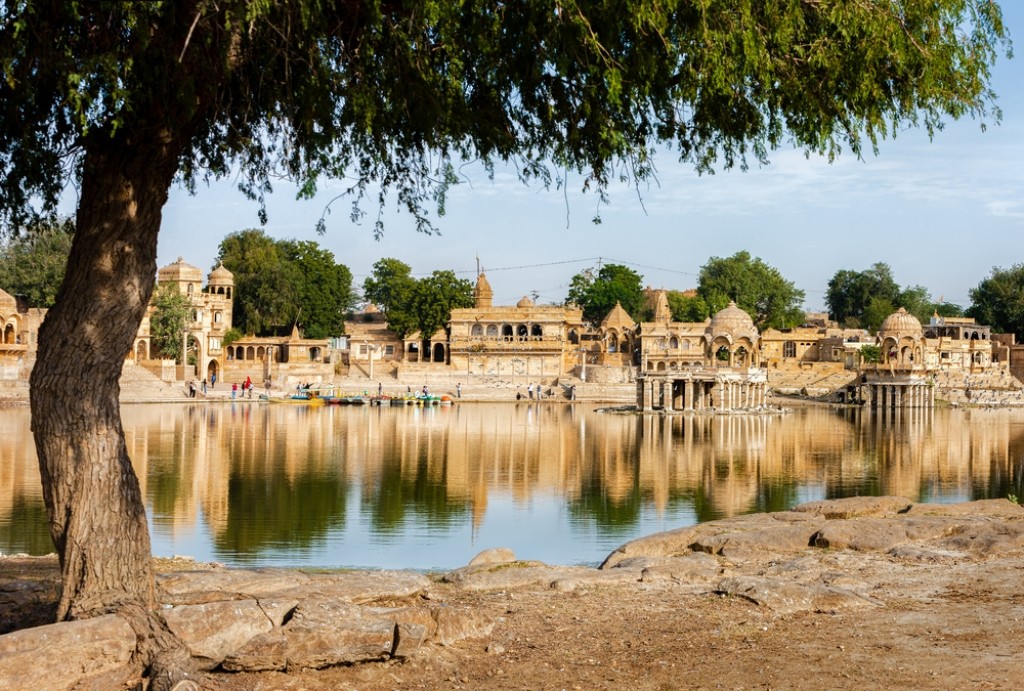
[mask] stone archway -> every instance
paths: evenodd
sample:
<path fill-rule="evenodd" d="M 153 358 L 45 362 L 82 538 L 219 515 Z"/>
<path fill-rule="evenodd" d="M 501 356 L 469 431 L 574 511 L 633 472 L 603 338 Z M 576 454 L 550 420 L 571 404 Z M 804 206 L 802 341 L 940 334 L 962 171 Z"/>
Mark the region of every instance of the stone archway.
<path fill-rule="evenodd" d="M 187 338 L 185 355 L 183 359 L 183 364 L 187 366 L 190 365 L 196 367 L 202 362 L 203 354 L 200 340 L 194 334 L 189 334 Z"/>

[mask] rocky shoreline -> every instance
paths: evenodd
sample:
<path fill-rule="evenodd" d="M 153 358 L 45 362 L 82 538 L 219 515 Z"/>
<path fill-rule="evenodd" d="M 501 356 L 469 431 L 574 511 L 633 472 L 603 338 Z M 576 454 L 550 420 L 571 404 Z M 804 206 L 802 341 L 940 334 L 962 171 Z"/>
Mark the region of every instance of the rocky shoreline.
<path fill-rule="evenodd" d="M 875 638 L 897 637 L 901 612 L 914 611 L 914 621 L 936 631 L 966 626 L 953 605 L 964 604 L 964 588 L 983 595 L 968 601 L 979 617 L 972 637 L 994 632 L 1001 650 L 981 672 L 999 688 L 1012 656 L 1024 649 L 1024 629 L 1024 508 L 1003 499 L 948 505 L 917 504 L 895 496 L 812 502 L 781 513 L 747 515 L 647 536 L 620 546 L 597 568 L 558 566 L 518 560 L 507 550 L 487 550 L 468 566 L 435 576 L 407 571 L 351 571 L 322 573 L 282 569 L 231 569 L 182 561 L 166 564 L 158 577 L 163 621 L 188 646 L 197 675 L 179 688 L 476 688 L 552 688 L 589 678 L 586 688 L 655 688 L 702 687 L 711 677 L 668 687 L 671 667 L 651 669 L 652 629 L 675 626 L 661 647 L 681 646 L 676 655 L 706 647 L 736 615 L 763 628 L 755 637 L 766 642 L 769 630 L 832 623 L 838 616 L 852 622 L 884 621 Z M 130 664 L 137 638 L 129 625 L 115 614 L 94 619 L 26 628 L 0 636 L 0 685 L 4 688 L 132 688 L 143 682 Z M 56 596 L 55 563 L 0 558 L 0 600 L 8 629 L 12 614 L 38 611 Z M 578 638 L 568 646 L 572 656 L 586 649 L 620 645 L 643 656 L 622 656 L 616 673 L 597 683 L 580 669 L 544 670 L 529 661 L 565 644 L 569 632 Z M 817 675 L 782 669 L 773 678 L 780 687 L 809 688 Z M 577 625 L 581 618 L 619 611 L 624 612 L 598 629 Z M 712 631 L 678 619 L 693 611 L 718 624 Z M 850 669 L 870 686 L 887 687 L 885 677 Z M 594 660 L 595 670 L 621 658 L 611 649 Z M 821 642 L 822 650 L 853 644 L 849 637 Z M 943 655 L 940 666 L 969 651 L 954 648 Z M 550 641 L 532 649 L 524 641 L 528 636 Z M 816 649 L 812 635 L 803 654 Z"/>

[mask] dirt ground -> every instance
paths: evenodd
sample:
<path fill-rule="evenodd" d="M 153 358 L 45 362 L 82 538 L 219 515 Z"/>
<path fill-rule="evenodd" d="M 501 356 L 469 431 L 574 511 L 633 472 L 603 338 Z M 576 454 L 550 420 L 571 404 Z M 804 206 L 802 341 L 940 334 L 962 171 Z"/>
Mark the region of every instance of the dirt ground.
<path fill-rule="evenodd" d="M 878 606 L 779 615 L 746 599 L 718 595 L 672 584 L 609 584 L 570 593 L 538 588 L 478 594 L 437 582 L 429 597 L 454 605 L 469 605 L 491 613 L 498 621 L 487 640 L 464 641 L 448 648 L 429 646 L 408 659 L 292 673 L 211 674 L 204 679 L 203 688 L 223 690 L 280 689 L 734 689 L 1018 689 L 1024 680 L 1024 560 L 1019 555 L 945 564 L 899 564 L 885 555 L 875 555 L 870 570 L 879 584 L 873 593 Z M 5 605 L 0 613 L 0 632 L 50 621 L 58 587 L 54 559 L 0 559 L 0 589 L 18 587 L 33 593 L 18 606 Z"/>

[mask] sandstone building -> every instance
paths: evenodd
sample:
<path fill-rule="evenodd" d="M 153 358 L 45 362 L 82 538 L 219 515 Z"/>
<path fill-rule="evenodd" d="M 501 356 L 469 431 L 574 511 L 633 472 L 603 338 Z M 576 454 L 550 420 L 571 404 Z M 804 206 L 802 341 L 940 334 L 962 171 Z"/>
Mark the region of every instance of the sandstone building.
<path fill-rule="evenodd" d="M 448 366 L 457 373 L 508 379 L 549 379 L 565 376 L 573 369 L 584 329 L 582 310 L 574 307 L 536 305 L 530 298 L 524 297 L 514 306 L 493 306 L 493 291 L 482 271 L 478 277 L 474 292 L 474 308 L 452 309 L 449 323 Z"/>
<path fill-rule="evenodd" d="M 38 331 L 47 310 L 29 307 L 13 296 L 0 289 L 0 382 L 26 382 L 34 364 L 38 338 Z"/>
<path fill-rule="evenodd" d="M 765 405 L 767 392 L 767 373 L 761 366 L 760 336 L 749 315 L 732 303 L 709 319 L 700 323 L 672 322 L 665 291 L 660 291 L 656 298 L 654 321 L 640 324 L 641 367 L 637 377 L 637 407 L 644 410 L 654 409 L 697 411 L 706 409 L 725 410 L 757 408 Z"/>

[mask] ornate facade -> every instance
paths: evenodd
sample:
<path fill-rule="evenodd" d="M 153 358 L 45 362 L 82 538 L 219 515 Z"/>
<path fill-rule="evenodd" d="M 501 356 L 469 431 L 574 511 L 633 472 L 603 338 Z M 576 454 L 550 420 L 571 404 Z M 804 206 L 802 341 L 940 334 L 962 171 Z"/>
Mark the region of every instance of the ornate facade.
<path fill-rule="evenodd" d="M 637 378 L 637 407 L 643 410 L 661 409 L 667 411 L 683 410 L 687 411 L 748 409 L 764 406 L 767 392 L 767 373 L 761 366 L 760 336 L 749 315 L 732 303 L 703 323 L 672 322 L 664 291 L 656 297 L 655 321 L 642 324 L 640 328 L 641 370 Z"/>
<path fill-rule="evenodd" d="M 186 325 L 183 337 L 189 360 L 194 361 L 196 375 L 210 380 L 214 377 L 223 380 L 220 361 L 224 354 L 223 337 L 232 326 L 234 289 L 233 275 L 223 265 L 219 266 L 210 273 L 204 288 L 202 272 L 179 257 L 177 261 L 160 269 L 157 275 L 157 287 L 170 285 L 189 298 L 192 306 L 192 318 Z M 155 309 L 151 304 L 144 317 L 135 340 L 132 356 L 136 363 L 142 364 L 152 360 L 154 355 L 149 321 Z"/>
<path fill-rule="evenodd" d="M 493 306 L 493 293 L 485 275 L 481 271 L 476 282 L 474 307 L 453 309 L 450 316 L 449 363 L 454 372 L 503 378 L 552 378 L 566 375 L 573 369 L 584 328 L 582 310 L 574 307 L 536 305 L 531 299 L 524 297 L 514 306 Z"/>

